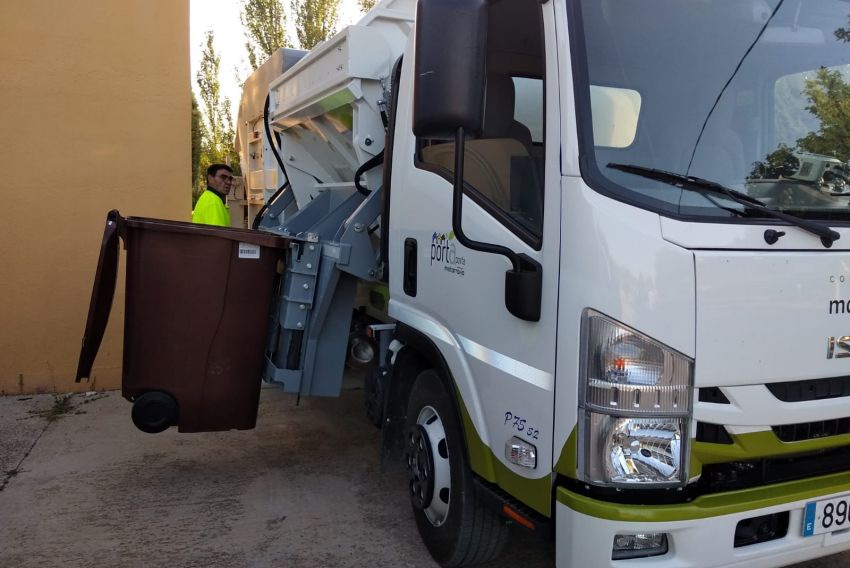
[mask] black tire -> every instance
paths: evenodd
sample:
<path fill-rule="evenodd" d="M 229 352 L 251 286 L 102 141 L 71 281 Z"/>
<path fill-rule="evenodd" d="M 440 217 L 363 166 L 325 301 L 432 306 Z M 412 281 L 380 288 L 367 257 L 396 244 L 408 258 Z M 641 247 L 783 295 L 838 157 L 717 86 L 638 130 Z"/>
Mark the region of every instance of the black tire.
<path fill-rule="evenodd" d="M 384 393 L 387 370 L 385 367 L 375 365 L 371 369 L 367 370 L 364 383 L 364 398 L 366 413 L 369 422 L 379 429 L 382 428 L 384 416 Z"/>
<path fill-rule="evenodd" d="M 495 559 L 503 548 L 509 533 L 509 526 L 495 511 L 486 508 L 480 503 L 474 487 L 472 473 L 468 466 L 461 427 L 451 399 L 439 375 L 432 369 L 421 372 L 412 388 L 407 408 L 405 450 L 406 463 L 408 471 L 410 496 L 414 515 L 420 535 L 433 558 L 443 567 L 469 566 Z"/>
<path fill-rule="evenodd" d="M 178 416 L 178 404 L 170 394 L 158 391 L 149 391 L 135 398 L 131 413 L 132 420 L 138 429 L 144 432 L 153 434 L 162 432 L 172 426 L 177 424 Z"/>

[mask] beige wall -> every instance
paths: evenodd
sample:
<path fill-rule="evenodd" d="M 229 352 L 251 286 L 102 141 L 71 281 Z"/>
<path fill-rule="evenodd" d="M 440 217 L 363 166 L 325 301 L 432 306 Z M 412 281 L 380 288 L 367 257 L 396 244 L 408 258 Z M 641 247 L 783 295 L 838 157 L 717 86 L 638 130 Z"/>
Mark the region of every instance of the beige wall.
<path fill-rule="evenodd" d="M 106 212 L 114 207 L 126 215 L 189 220 L 191 203 L 189 0 L 1 0 L 0 5 L 0 201 L 0 393 L 61 392 L 92 389 L 92 384 L 75 385 L 74 378 Z M 104 341 L 92 375 L 95 389 L 120 387 L 122 298 L 119 291 Z"/>

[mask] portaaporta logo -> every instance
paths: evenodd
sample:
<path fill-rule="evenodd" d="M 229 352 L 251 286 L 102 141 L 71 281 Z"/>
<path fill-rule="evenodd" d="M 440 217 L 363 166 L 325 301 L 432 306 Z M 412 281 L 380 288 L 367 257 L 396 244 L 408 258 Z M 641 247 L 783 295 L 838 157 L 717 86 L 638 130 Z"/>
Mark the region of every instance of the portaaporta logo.
<path fill-rule="evenodd" d="M 431 266 L 437 265 L 441 265 L 445 271 L 461 276 L 465 275 L 465 258 L 457 255 L 455 236 L 452 230 L 447 233 L 440 233 L 434 232 L 432 236 L 431 249 Z"/>

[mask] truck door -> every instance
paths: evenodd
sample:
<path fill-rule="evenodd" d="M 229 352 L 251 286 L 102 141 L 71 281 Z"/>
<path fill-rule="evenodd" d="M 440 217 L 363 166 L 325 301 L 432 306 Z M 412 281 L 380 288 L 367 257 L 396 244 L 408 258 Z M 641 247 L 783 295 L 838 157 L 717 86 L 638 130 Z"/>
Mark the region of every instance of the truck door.
<path fill-rule="evenodd" d="M 487 45 L 487 76 L 483 135 L 465 143 L 463 229 L 468 238 L 502 246 L 534 259 L 542 268 L 542 303 L 539 321 L 525 321 L 508 312 L 505 301 L 505 273 L 511 266 L 504 256 L 472 250 L 460 244 L 452 230 L 452 189 L 455 143 L 438 140 L 418 139 L 412 134 L 412 91 L 400 92 L 393 153 L 390 222 L 391 292 L 390 315 L 424 333 L 437 346 L 452 372 L 462 413 L 469 416 L 465 433 L 473 470 L 485 479 L 498 484 L 535 509 L 548 515 L 551 489 L 552 442 L 559 242 L 558 129 L 544 127 L 546 115 L 558 117 L 557 81 L 546 82 L 545 36 L 554 32 L 551 2 L 545 5 L 518 0 L 505 0 L 491 4 Z M 536 447 L 536 464 L 530 467 L 514 464 L 506 458 L 506 447 L 518 439 Z M 412 57 L 406 57 L 401 82 L 403 90 L 413 84 Z"/>

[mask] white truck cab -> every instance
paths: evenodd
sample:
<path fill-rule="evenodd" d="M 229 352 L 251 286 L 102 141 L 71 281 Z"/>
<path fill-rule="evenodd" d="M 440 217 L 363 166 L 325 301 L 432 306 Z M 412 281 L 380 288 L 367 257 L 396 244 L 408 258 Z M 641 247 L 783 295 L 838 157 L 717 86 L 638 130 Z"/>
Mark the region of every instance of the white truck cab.
<path fill-rule="evenodd" d="M 849 14 L 845 3 L 548 1 L 541 4 L 505 1 L 452 3 L 440 17 L 450 22 L 477 8 L 487 27 L 475 40 L 449 24 L 422 29 L 433 3 L 421 2 L 416 34 L 402 67 L 392 152 L 389 224 L 390 267 L 404 264 L 405 242 L 432 243 L 428 254 L 419 254 L 417 294 L 404 293 L 405 269 L 390 270 L 390 316 L 426 336 L 442 357 L 464 423 L 469 465 L 476 476 L 555 524 L 558 566 L 778 566 L 847 549 L 850 386 L 840 303 L 848 297 L 848 201 L 764 168 L 781 148 L 825 143 L 830 128 L 823 107 L 843 100 L 827 85 L 850 78 L 850 49 L 840 31 Z M 449 220 L 460 204 L 452 201 L 452 169 L 459 141 L 447 141 L 449 126 L 466 129 L 462 230 L 468 237 L 527 256 L 541 270 L 540 318 L 528 322 L 505 309 L 501 276 L 506 256 L 461 245 Z M 452 76 L 441 96 L 421 96 L 437 50 L 457 59 L 471 44 L 480 48 L 479 58 L 461 59 L 469 81 Z M 450 91 L 475 88 L 483 83 L 483 113 L 463 114 Z M 539 82 L 541 97 L 512 100 L 505 82 Z M 444 131 L 432 135 L 427 111 L 441 108 Z M 528 143 L 534 113 L 543 133 Z M 846 160 L 837 144 L 828 151 Z"/>

